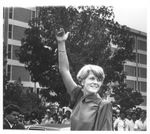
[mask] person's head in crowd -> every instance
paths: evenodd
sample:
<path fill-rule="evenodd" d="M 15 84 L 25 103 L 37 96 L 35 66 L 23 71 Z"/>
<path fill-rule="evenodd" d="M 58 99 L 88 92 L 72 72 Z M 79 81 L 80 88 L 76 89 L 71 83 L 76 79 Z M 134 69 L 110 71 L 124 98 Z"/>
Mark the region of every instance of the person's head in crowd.
<path fill-rule="evenodd" d="M 141 110 L 140 115 L 140 116 L 141 119 L 145 119 L 146 117 L 146 111 L 145 110 Z"/>
<path fill-rule="evenodd" d="M 137 116 L 138 120 L 140 117 L 140 113 L 142 109 L 139 107 L 136 108 Z"/>
<path fill-rule="evenodd" d="M 25 113 L 24 115 L 24 119 L 25 121 L 29 121 L 30 119 L 30 114 L 29 113 Z"/>
<path fill-rule="evenodd" d="M 37 117 L 37 113 L 34 111 L 33 110 L 30 114 L 30 118 L 32 119 L 36 119 Z"/>
<path fill-rule="evenodd" d="M 59 110 L 58 115 L 61 116 L 63 115 L 63 111 L 61 110 Z"/>
<path fill-rule="evenodd" d="M 132 112 L 131 115 L 131 119 L 134 121 L 138 120 L 137 119 L 137 113 L 136 112 Z"/>
<path fill-rule="evenodd" d="M 47 108 L 46 112 L 47 116 L 51 117 L 52 115 L 52 113 L 49 108 L 48 110 Z"/>
<path fill-rule="evenodd" d="M 58 114 L 56 113 L 55 112 L 52 116 L 52 117 L 54 121 L 58 121 Z"/>
<path fill-rule="evenodd" d="M 127 114 L 123 111 L 120 111 L 120 117 L 123 121 L 125 119 L 126 115 Z"/>
<path fill-rule="evenodd" d="M 22 114 L 19 114 L 18 122 L 19 120 L 19 122 L 23 122 L 24 121 L 24 117 L 26 117 Z"/>
<path fill-rule="evenodd" d="M 117 117 L 114 113 L 112 117 L 113 119 L 113 123 L 117 118 Z"/>
<path fill-rule="evenodd" d="M 139 107 L 137 107 L 136 110 L 137 112 L 141 112 L 139 111 L 143 110 Z"/>
<path fill-rule="evenodd" d="M 20 108 L 16 105 L 12 104 L 9 105 L 4 108 L 4 116 L 11 124 L 19 122 L 18 121 L 18 117 L 20 112 Z"/>
<path fill-rule="evenodd" d="M 71 113 L 68 109 L 65 113 L 67 118 L 70 118 Z"/>
<path fill-rule="evenodd" d="M 131 113 L 127 113 L 126 116 L 127 119 L 130 120 L 131 120 Z"/>

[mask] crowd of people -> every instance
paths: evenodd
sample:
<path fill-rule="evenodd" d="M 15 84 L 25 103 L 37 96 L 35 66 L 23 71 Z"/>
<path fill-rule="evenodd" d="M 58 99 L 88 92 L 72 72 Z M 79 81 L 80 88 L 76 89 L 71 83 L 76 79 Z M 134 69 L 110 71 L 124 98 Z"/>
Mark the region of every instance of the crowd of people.
<path fill-rule="evenodd" d="M 65 111 L 62 109 L 57 112 L 53 113 L 50 109 L 46 109 L 45 113 L 44 113 L 41 115 L 36 113 L 38 112 L 34 111 L 33 111 L 29 114 L 21 114 L 18 106 L 13 104 L 9 104 L 4 110 L 4 115 L 3 128 L 6 129 L 25 129 L 26 124 L 27 125 L 44 124 L 70 124 L 70 120 L 71 110 L 67 110 Z"/>
<path fill-rule="evenodd" d="M 114 131 L 146 131 L 147 129 L 147 123 L 146 114 L 146 110 L 142 110 L 141 108 L 138 108 L 129 112 L 121 111 L 119 113 L 113 112 L 114 113 L 113 116 L 113 125 Z"/>
<path fill-rule="evenodd" d="M 71 110 L 58 110 L 58 112 L 52 113 L 53 112 L 49 109 L 46 109 L 45 113 L 42 114 L 45 116 L 38 116 L 38 115 L 35 111 L 31 112 L 29 116 L 28 116 L 25 114 L 21 114 L 18 106 L 17 106 L 13 104 L 9 104 L 4 110 L 4 115 L 3 128 L 6 129 L 25 129 L 26 124 L 27 125 L 44 124 L 70 124 L 71 122 L 70 120 Z M 146 131 L 147 129 L 147 125 L 146 112 L 147 111 L 140 108 L 136 108 L 135 110 L 129 111 L 124 111 L 116 112 L 114 109 L 113 114 L 113 131 Z"/>

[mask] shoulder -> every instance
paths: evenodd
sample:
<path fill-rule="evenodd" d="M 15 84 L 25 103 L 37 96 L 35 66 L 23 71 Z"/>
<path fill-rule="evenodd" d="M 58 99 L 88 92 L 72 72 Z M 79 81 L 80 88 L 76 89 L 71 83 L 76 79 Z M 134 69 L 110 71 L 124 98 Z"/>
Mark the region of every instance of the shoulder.
<path fill-rule="evenodd" d="M 130 120 L 126 118 L 125 121 L 125 122 L 129 124 L 130 122 Z"/>
<path fill-rule="evenodd" d="M 10 127 L 7 121 L 4 119 L 3 122 L 3 129 L 6 129 L 10 128 Z"/>
<path fill-rule="evenodd" d="M 129 120 L 129 124 L 133 124 L 133 121 L 131 120 Z"/>
<path fill-rule="evenodd" d="M 115 121 L 115 122 L 119 122 L 120 120 L 119 116 Z"/>
<path fill-rule="evenodd" d="M 98 111 L 99 113 L 107 115 L 112 116 L 112 105 L 110 101 L 106 100 L 101 100 L 100 104 L 99 105 L 99 110 Z"/>
<path fill-rule="evenodd" d="M 99 109 L 101 112 L 101 109 L 104 113 L 108 113 L 112 114 L 112 105 L 110 101 L 106 100 L 101 100 Z"/>
<path fill-rule="evenodd" d="M 83 95 L 82 87 L 80 85 L 76 85 L 78 86 L 74 89 L 73 90 L 71 93 L 71 97 L 70 108 L 73 109 L 73 108 L 77 103 L 79 100 Z"/>
<path fill-rule="evenodd" d="M 135 124 L 139 124 L 140 122 L 140 120 L 136 120 L 135 123 Z"/>
<path fill-rule="evenodd" d="M 8 124 L 8 123 L 4 118 L 3 123 L 4 124 Z"/>
<path fill-rule="evenodd" d="M 71 93 L 71 96 L 73 96 L 77 94 L 81 91 L 82 87 L 79 85 L 77 85 L 73 90 Z"/>

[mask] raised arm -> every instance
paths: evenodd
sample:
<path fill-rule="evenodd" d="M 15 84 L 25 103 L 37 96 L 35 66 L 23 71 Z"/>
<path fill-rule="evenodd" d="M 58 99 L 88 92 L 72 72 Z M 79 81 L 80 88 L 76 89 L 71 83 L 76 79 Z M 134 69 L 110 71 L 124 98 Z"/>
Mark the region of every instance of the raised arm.
<path fill-rule="evenodd" d="M 58 56 L 59 66 L 59 70 L 61 74 L 63 81 L 66 87 L 69 94 L 71 94 L 72 90 L 76 88 L 77 84 L 74 81 L 70 73 L 69 67 L 69 63 L 66 51 L 65 41 L 67 40 L 69 33 L 69 32 L 65 34 L 65 33 L 63 29 L 60 29 L 60 32 L 59 30 L 56 36 L 56 38 L 58 42 Z"/>

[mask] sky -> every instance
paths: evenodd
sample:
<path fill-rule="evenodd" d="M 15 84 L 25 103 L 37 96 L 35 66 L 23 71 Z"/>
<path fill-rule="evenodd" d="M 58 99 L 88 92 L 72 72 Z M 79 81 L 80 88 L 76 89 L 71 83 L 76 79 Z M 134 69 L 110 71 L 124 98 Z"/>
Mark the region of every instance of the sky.
<path fill-rule="evenodd" d="M 48 6 L 71 5 L 76 5 L 74 6 L 83 5 L 97 5 L 112 6 L 115 14 L 115 22 L 116 20 L 119 24 L 128 26 L 129 27 L 143 32 L 147 32 L 148 8 L 148 0 L 26 0 L 22 2 L 20 1 L 22 0 L 5 0 L 2 5 L 7 7 L 8 6 L 14 6 L 27 7 L 44 6 Z"/>
<path fill-rule="evenodd" d="M 120 24 L 125 25 L 126 25 L 131 28 L 142 31 L 143 32 L 147 32 L 147 9 L 144 7 L 137 7 L 133 8 L 129 7 L 130 8 L 123 7 L 119 7 L 115 6 L 117 7 L 114 6 L 115 20 L 119 22 Z"/>

